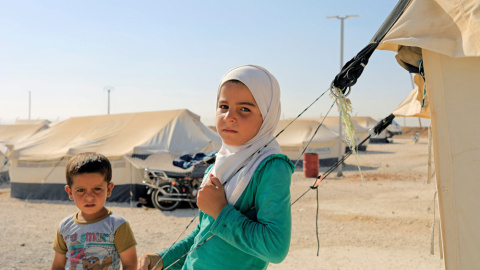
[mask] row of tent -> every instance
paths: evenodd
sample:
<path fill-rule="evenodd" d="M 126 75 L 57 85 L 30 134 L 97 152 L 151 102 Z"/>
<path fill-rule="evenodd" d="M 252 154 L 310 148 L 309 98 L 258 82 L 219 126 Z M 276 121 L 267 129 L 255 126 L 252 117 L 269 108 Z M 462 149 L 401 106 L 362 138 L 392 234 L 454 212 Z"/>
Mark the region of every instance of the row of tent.
<path fill-rule="evenodd" d="M 110 159 L 113 169 L 113 177 L 116 187 L 110 201 L 126 202 L 137 199 L 145 189 L 142 183 L 145 168 L 167 171 L 168 175 L 173 177 L 190 176 L 195 168 L 184 169 L 173 165 L 172 161 L 182 155 L 211 151 L 218 151 L 221 145 L 221 139 L 215 131 L 202 123 L 199 116 L 185 109 L 177 110 L 135 113 L 78 117 L 74 117 L 53 125 L 49 122 L 19 123 L 12 125 L 0 125 L 0 169 L 2 178 L 9 177 L 11 185 L 11 196 L 15 198 L 28 199 L 69 200 L 64 190 L 65 180 L 65 167 L 69 158 L 81 152 L 92 151 L 104 154 Z M 328 117 L 324 118 L 300 118 L 293 122 L 289 119 L 281 120 L 276 133 L 290 125 L 277 139 L 281 146 L 282 152 L 293 160 L 301 160 L 304 148 L 309 153 L 318 153 L 321 167 L 333 164 L 345 150 L 345 145 L 340 146 L 338 131 L 339 117 Z M 370 117 L 353 118 L 356 135 L 357 143 L 368 136 L 368 130 L 378 122 Z M 378 140 L 386 140 L 399 130 L 392 125 L 393 130 L 379 136 Z"/>
<path fill-rule="evenodd" d="M 277 139 L 282 149 L 282 153 L 288 156 L 292 160 L 301 160 L 303 150 L 306 153 L 317 153 L 320 161 L 320 166 L 329 166 L 337 162 L 339 156 L 345 153 L 347 143 L 342 136 L 342 146 L 340 146 L 339 133 L 339 127 L 340 123 L 338 117 L 320 117 L 318 118 L 300 118 L 292 122 L 293 119 L 286 119 L 279 122 L 276 132 L 277 133 L 285 129 Z M 352 123 L 355 130 L 355 144 L 357 145 L 369 136 L 370 131 L 379 122 L 370 117 L 351 117 Z M 369 142 L 389 142 L 389 138 L 402 133 L 401 128 L 395 121 L 389 127 L 376 136 L 365 141 L 357 150 L 365 151 Z M 345 130 L 344 125 L 341 129 Z"/>

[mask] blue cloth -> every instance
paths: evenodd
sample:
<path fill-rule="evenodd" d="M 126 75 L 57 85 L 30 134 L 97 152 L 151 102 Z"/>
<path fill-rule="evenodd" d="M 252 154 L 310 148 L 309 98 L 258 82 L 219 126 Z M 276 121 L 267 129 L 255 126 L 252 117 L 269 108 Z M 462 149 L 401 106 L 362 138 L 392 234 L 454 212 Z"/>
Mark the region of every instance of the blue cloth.
<path fill-rule="evenodd" d="M 190 154 L 183 155 L 173 161 L 173 165 L 180 168 L 187 169 L 202 162 L 206 160 L 209 160 L 215 156 L 217 152 L 215 151 L 205 152 L 207 153 L 200 152 L 193 155 L 188 155 Z"/>

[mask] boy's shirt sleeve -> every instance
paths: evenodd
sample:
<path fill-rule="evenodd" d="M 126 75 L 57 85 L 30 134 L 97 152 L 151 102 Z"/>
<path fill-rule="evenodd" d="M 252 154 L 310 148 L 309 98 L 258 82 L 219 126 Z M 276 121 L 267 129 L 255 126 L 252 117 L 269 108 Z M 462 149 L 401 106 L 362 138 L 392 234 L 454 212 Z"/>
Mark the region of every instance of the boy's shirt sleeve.
<path fill-rule="evenodd" d="M 195 238 L 200 230 L 200 222 L 195 229 L 188 235 L 181 240 L 176 243 L 170 248 L 165 249 L 157 253 L 162 257 L 164 267 L 168 266 L 177 260 L 188 252 L 194 243 Z M 173 270 L 177 269 L 181 269 L 184 263 L 187 256 L 185 256 L 179 261 L 169 268 Z M 200 213 L 199 220 L 201 220 L 203 213 Z"/>
<path fill-rule="evenodd" d="M 242 251 L 268 262 L 277 263 L 281 262 L 287 256 L 290 244 L 291 232 L 291 213 L 290 190 L 291 176 L 293 172 L 293 165 L 283 159 L 275 158 L 268 161 L 265 167 L 261 169 L 256 177 L 260 177 L 255 196 L 255 207 L 257 212 L 256 221 L 250 219 L 231 205 L 224 207 L 209 231 L 221 238 Z"/>
<path fill-rule="evenodd" d="M 62 235 L 61 234 L 59 230 L 58 228 L 56 234 L 52 247 L 56 253 L 63 254 L 65 255 L 67 253 L 68 249 Z"/>
<path fill-rule="evenodd" d="M 118 253 L 121 253 L 126 250 L 132 247 L 137 245 L 133 232 L 128 222 L 125 222 L 119 226 L 115 232 L 114 243 Z"/>

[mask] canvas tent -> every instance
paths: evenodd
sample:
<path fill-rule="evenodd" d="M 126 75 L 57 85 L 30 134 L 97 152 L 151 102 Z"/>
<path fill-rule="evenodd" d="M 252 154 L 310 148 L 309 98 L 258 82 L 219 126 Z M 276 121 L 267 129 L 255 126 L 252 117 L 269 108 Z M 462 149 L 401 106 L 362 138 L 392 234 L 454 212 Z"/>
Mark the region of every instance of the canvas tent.
<path fill-rule="evenodd" d="M 477 139 L 480 135 L 480 130 L 475 120 L 480 118 L 480 108 L 478 104 L 480 96 L 480 1 L 474 0 L 445 1 L 435 0 L 420 1 L 416 0 L 411 2 L 403 14 L 384 38 L 379 48 L 399 52 L 405 47 L 420 48 L 425 71 L 426 92 L 432 128 L 434 156 L 439 204 L 442 240 L 446 269 L 479 269 L 480 259 L 478 255 L 480 248 L 480 211 L 480 182 L 478 178 L 480 171 L 480 143 Z M 408 56 L 401 56 L 401 52 L 398 57 L 408 63 Z M 421 109 L 411 116 L 424 113 Z M 419 88 L 423 93 L 423 84 Z"/>
<path fill-rule="evenodd" d="M 292 123 L 292 119 L 279 120 L 275 134 L 276 134 L 286 127 L 290 123 L 292 124 L 277 137 L 277 140 L 280 145 L 282 153 L 284 154 L 294 161 L 303 159 L 302 152 L 306 147 L 305 153 L 317 153 L 319 156 L 319 162 L 320 166 L 329 166 L 338 161 L 339 153 L 339 142 L 338 135 L 322 125 L 317 132 L 310 143 L 309 142 L 320 124 L 319 120 L 311 119 L 305 119 L 299 118 Z M 341 155 L 345 154 L 343 147 Z"/>
<path fill-rule="evenodd" d="M 39 131 L 47 128 L 49 124 L 44 124 L 22 124 L 4 125 L 0 125 L 0 143 L 13 146 L 14 143 L 20 142 L 28 138 L 34 134 Z"/>
<path fill-rule="evenodd" d="M 375 49 L 389 50 L 397 52 L 396 59 L 399 64 L 410 72 L 423 75 L 425 79 L 416 77 L 418 89 L 410 95 L 395 112 L 398 116 L 430 117 L 432 131 L 436 182 L 440 215 L 441 254 L 444 256 L 446 269 L 480 269 L 480 259 L 478 253 L 480 246 L 480 212 L 480 182 L 478 178 L 480 171 L 480 141 L 476 138 L 480 137 L 480 130 L 477 124 L 480 114 L 480 108 L 477 103 L 480 99 L 480 36 L 480 0 L 468 0 L 447 1 L 439 0 L 400 0 L 395 8 L 367 46 L 345 65 L 332 83 L 336 88 L 341 89 L 354 85 Z"/>
<path fill-rule="evenodd" d="M 15 125 L 33 125 L 40 124 L 48 126 L 50 125 L 51 121 L 44 119 L 18 119 L 15 121 Z"/>
<path fill-rule="evenodd" d="M 180 174 L 190 172 L 172 165 L 172 160 L 184 154 L 218 150 L 221 143 L 220 137 L 214 132 L 201 123 L 200 117 L 185 109 L 179 110 L 150 112 L 80 117 L 71 118 L 37 134 L 17 145 L 10 156 L 11 196 L 23 199 L 37 199 L 64 200 L 68 199 L 64 190 L 65 180 L 65 165 L 70 157 L 81 152 L 94 151 L 103 154 L 109 158 L 112 164 L 115 189 L 108 201 L 118 201 L 123 202 L 138 199 L 138 191 L 142 189 L 143 169 L 147 167 L 154 169 L 160 169 Z"/>
<path fill-rule="evenodd" d="M 329 129 L 329 130 L 338 135 L 339 129 L 339 117 L 327 117 L 323 118 L 308 118 L 310 119 L 314 119 L 319 122 L 323 121 L 323 125 Z M 358 144 L 368 137 L 369 133 L 367 128 L 365 128 L 357 123 L 352 119 L 351 120 L 352 124 L 355 130 L 355 144 Z M 370 139 L 368 139 L 362 146 L 357 149 L 364 152 L 366 150 Z M 342 125 L 343 141 L 346 147 L 345 132 L 345 125 L 342 120 L 343 127 Z"/>
<path fill-rule="evenodd" d="M 390 125 L 384 130 L 379 134 L 370 138 L 370 143 L 377 142 L 388 142 L 388 139 L 394 137 L 392 136 L 397 135 L 402 133 L 401 128 L 397 123 L 393 121 L 391 125 Z M 369 130 L 375 127 L 379 122 L 371 117 L 367 116 L 352 116 L 351 119 L 367 130 Z"/>
<path fill-rule="evenodd" d="M 37 132 L 44 129 L 48 127 L 47 123 L 24 124 L 20 123 L 17 123 L 13 125 L 0 125 L 0 181 L 6 181 L 9 179 L 8 170 L 9 170 L 8 159 L 7 157 L 15 144 L 20 142 L 28 138 Z"/>

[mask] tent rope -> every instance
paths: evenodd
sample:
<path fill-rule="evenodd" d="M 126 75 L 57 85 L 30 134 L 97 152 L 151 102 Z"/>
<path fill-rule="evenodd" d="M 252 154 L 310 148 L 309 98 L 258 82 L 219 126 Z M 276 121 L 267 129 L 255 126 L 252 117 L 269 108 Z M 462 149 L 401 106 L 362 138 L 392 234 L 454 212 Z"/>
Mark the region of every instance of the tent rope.
<path fill-rule="evenodd" d="M 302 151 L 297 160 L 295 164 L 295 168 L 296 168 L 298 164 L 301 159 L 301 158 L 308 148 L 308 147 L 317 133 L 320 128 L 323 124 L 326 118 L 335 104 L 335 100 L 329 109 L 326 114 L 323 118 L 321 122 L 317 127 L 315 131 L 311 137 L 309 141 Z"/>
<path fill-rule="evenodd" d="M 349 147 L 348 151 L 333 165 L 328 169 L 325 173 L 321 174 L 315 178 L 315 181 L 312 186 L 311 186 L 293 202 L 290 204 L 293 205 L 294 204 L 307 193 L 312 189 L 316 189 L 317 196 L 316 198 L 317 202 L 316 225 L 317 247 L 317 258 L 319 255 L 319 250 L 320 246 L 318 234 L 318 218 L 319 208 L 318 187 L 320 182 L 324 179 L 349 157 L 353 152 L 352 147 Z M 395 116 L 391 114 L 385 118 L 378 123 L 372 130 L 374 135 L 378 135 L 387 127 L 391 124 Z M 358 147 L 363 145 L 372 135 L 371 132 L 364 140 L 354 147 L 358 149 Z"/>

